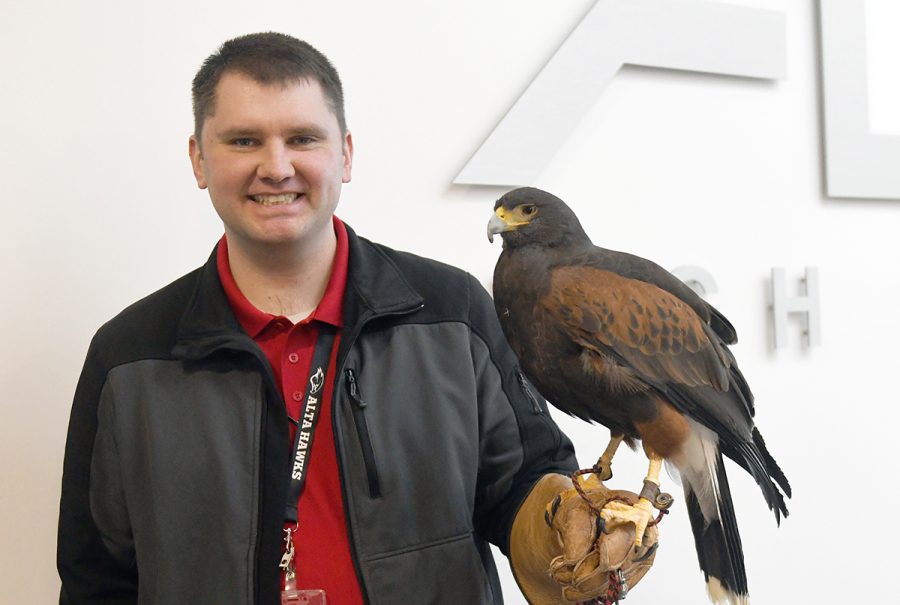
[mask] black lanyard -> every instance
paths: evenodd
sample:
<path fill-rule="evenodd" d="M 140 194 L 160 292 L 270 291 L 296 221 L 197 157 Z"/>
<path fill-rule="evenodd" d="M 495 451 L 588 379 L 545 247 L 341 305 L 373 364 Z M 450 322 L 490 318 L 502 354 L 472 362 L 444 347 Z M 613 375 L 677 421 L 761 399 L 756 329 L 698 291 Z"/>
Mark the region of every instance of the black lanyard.
<path fill-rule="evenodd" d="M 305 484 L 308 470 L 313 439 L 323 400 L 326 375 L 335 338 L 336 331 L 331 325 L 320 325 L 303 399 L 303 405 L 298 419 L 291 459 L 291 476 L 285 513 L 286 521 L 296 524 L 298 519 L 297 504 Z"/>

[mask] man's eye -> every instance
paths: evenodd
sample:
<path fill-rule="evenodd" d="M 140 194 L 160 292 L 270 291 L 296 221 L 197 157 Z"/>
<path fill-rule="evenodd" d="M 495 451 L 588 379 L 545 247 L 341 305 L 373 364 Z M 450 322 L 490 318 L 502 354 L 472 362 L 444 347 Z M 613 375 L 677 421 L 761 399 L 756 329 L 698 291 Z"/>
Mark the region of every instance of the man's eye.
<path fill-rule="evenodd" d="M 253 139 L 247 138 L 239 138 L 231 140 L 233 145 L 239 147 L 251 147 L 254 143 Z"/>
<path fill-rule="evenodd" d="M 307 145 L 313 143 L 315 139 L 310 136 L 296 136 L 291 139 L 291 143 L 295 145 Z"/>

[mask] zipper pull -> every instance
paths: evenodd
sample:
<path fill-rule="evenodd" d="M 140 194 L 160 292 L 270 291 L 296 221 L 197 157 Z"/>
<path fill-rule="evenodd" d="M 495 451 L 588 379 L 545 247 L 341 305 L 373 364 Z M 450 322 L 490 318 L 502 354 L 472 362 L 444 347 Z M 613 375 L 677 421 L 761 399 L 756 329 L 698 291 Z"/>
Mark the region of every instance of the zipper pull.
<path fill-rule="evenodd" d="M 359 391 L 358 385 L 353 370 L 348 368 L 346 371 L 351 399 L 356 403 L 359 408 L 364 408 L 368 405 L 363 400 Z"/>
<path fill-rule="evenodd" d="M 527 382 L 523 372 L 520 368 L 516 368 L 516 375 L 521 386 L 527 397 L 531 402 L 533 407 L 533 412 L 536 414 L 542 414 L 543 410 L 540 406 L 538 401 Z"/>

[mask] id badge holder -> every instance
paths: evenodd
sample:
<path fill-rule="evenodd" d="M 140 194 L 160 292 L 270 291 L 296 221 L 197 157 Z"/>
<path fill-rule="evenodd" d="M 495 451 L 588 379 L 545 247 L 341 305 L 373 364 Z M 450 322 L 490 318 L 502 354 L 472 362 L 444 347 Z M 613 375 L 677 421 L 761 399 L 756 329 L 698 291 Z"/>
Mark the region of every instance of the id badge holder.
<path fill-rule="evenodd" d="M 296 586 L 296 575 L 291 561 L 285 575 L 285 579 L 284 588 L 281 593 L 281 605 L 326 605 L 326 595 L 324 590 L 320 589 L 298 589 Z"/>
<path fill-rule="evenodd" d="M 320 589 L 286 589 L 281 592 L 281 605 L 326 605 L 326 598 L 325 591 Z"/>

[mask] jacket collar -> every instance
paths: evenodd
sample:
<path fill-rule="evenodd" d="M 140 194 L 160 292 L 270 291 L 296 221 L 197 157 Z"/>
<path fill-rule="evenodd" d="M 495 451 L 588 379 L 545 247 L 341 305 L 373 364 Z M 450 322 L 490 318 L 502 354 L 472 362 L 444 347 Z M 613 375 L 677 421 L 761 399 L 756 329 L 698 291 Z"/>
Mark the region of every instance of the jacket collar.
<path fill-rule="evenodd" d="M 410 285 L 400 270 L 388 257 L 382 249 L 364 238 L 359 237 L 350 226 L 346 224 L 349 246 L 348 278 L 344 302 L 344 329 L 356 334 L 364 322 L 376 316 L 408 313 L 422 307 L 423 299 Z M 226 349 L 256 353 L 259 349 L 241 327 L 229 305 L 217 269 L 215 248 L 206 264 L 199 269 L 199 279 L 179 324 L 177 340 L 172 355 L 185 359 L 201 359 L 220 349 Z"/>
<path fill-rule="evenodd" d="M 353 312 L 361 307 L 367 309 L 376 315 L 387 314 L 416 310 L 423 304 L 423 298 L 410 285 L 401 271 L 385 253 L 382 248 L 363 238 L 357 236 L 354 230 L 347 225 L 349 248 L 348 291 L 345 297 L 345 314 Z M 346 325 L 353 325 L 349 320 Z"/>

